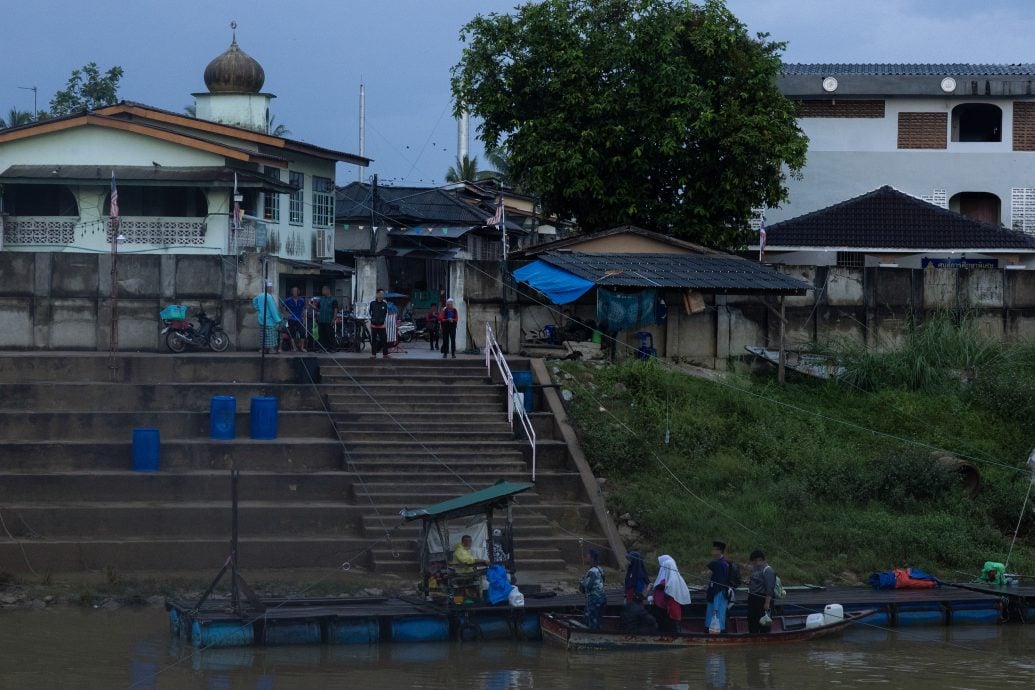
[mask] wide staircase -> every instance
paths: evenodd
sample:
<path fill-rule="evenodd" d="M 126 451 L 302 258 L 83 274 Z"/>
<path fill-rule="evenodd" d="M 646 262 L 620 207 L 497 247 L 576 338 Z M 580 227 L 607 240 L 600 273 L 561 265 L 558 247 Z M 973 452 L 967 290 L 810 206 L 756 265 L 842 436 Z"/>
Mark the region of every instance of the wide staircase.
<path fill-rule="evenodd" d="M 294 356 L 267 357 L 264 383 L 258 383 L 260 362 L 256 355 L 123 355 L 112 372 L 107 355 L 91 353 L 8 353 L 0 358 L 0 572 L 143 571 L 199 571 L 219 569 L 227 557 L 231 521 L 229 468 L 241 469 L 239 488 L 240 564 L 247 569 L 358 567 L 405 576 L 416 574 L 416 525 L 400 523 L 399 510 L 426 505 L 490 485 L 500 479 L 530 481 L 531 444 L 510 429 L 504 387 L 490 378 L 478 359 L 373 361 L 354 357 L 320 357 L 322 384 L 308 383 Z M 537 474 L 534 488 L 518 497 L 514 510 L 515 557 L 520 570 L 564 571 L 580 561 L 583 539 L 601 541 L 579 475 L 569 465 L 567 446 L 551 437 L 552 417 L 538 413 Z M 256 396 L 275 396 L 279 404 L 279 436 L 274 442 L 249 439 L 249 399 Z M 152 473 L 133 471 L 131 437 L 134 427 L 158 427 L 161 435 L 161 469 Z M 237 439 L 219 442 L 209 439 L 209 404 L 215 395 L 233 395 L 237 401 Z"/>

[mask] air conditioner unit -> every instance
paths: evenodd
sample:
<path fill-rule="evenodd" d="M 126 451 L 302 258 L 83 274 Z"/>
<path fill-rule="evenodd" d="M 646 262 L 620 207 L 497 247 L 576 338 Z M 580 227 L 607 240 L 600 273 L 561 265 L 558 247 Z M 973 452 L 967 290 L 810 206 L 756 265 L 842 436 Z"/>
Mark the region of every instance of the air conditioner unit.
<path fill-rule="evenodd" d="M 315 235 L 314 250 L 315 258 L 322 259 L 333 259 L 335 255 L 334 248 L 334 229 L 328 229 L 326 230 L 317 230 Z"/>

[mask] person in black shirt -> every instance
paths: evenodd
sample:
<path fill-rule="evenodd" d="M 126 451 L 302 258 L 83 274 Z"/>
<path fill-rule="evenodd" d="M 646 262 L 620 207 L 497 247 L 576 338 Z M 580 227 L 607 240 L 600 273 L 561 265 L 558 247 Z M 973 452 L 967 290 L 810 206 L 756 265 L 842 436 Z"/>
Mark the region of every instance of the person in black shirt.
<path fill-rule="evenodd" d="M 388 304 L 384 301 L 384 288 L 379 288 L 376 292 L 376 299 L 369 304 L 372 358 L 376 358 L 379 351 L 383 351 L 383 358 L 389 358 L 386 325 L 386 321 L 388 313 Z"/>
<path fill-rule="evenodd" d="M 458 322 L 458 313 L 453 298 L 447 299 L 445 308 L 440 313 L 439 320 L 442 326 L 442 345 L 441 347 L 442 357 L 445 358 L 451 353 L 452 358 L 456 358 L 456 337 Z"/>
<path fill-rule="evenodd" d="M 642 593 L 636 593 L 623 607 L 620 617 L 620 631 L 632 634 L 655 634 L 658 630 L 658 625 L 655 617 L 648 612 L 643 605 L 644 598 Z"/>

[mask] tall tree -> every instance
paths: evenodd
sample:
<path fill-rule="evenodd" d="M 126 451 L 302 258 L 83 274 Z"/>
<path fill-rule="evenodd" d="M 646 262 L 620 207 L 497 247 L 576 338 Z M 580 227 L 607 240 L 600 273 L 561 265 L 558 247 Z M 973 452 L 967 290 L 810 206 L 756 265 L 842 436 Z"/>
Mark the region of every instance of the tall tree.
<path fill-rule="evenodd" d="M 73 70 L 67 84 L 66 89 L 58 91 L 50 101 L 50 112 L 55 117 L 98 108 L 114 104 L 118 99 L 117 93 L 119 81 L 123 75 L 123 69 L 116 65 L 102 75 L 95 62 L 91 62 L 79 69 Z"/>
<path fill-rule="evenodd" d="M 715 246 L 740 247 L 750 238 L 748 223 L 755 207 L 778 205 L 787 195 L 783 173 L 797 174 L 803 165 L 808 141 L 796 125 L 794 107 L 775 87 L 784 44 L 769 41 L 765 33 L 752 37 L 720 0 L 693 4 L 687 0 L 545 0 L 520 6 L 510 15 L 475 16 L 460 32 L 466 47 L 451 75 L 456 114 L 465 110 L 482 119 L 480 137 L 488 148 L 505 146 L 514 183 L 541 197 L 546 211 L 575 218 L 586 230 L 633 223 Z"/>

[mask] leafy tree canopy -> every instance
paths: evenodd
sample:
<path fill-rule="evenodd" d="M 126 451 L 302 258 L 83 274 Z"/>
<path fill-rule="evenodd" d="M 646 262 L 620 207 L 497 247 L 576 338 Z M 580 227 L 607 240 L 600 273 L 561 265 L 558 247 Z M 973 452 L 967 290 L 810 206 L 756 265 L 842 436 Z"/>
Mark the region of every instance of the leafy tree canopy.
<path fill-rule="evenodd" d="M 58 91 L 50 101 L 50 112 L 55 117 L 83 111 L 96 109 L 116 103 L 118 99 L 117 93 L 119 81 L 123 75 L 123 69 L 115 65 L 102 76 L 95 62 L 91 62 L 79 69 L 72 70 L 66 89 Z"/>
<path fill-rule="evenodd" d="M 793 105 L 775 87 L 784 44 L 768 41 L 765 33 L 752 37 L 720 0 L 706 0 L 698 6 L 685 0 L 545 0 L 520 6 L 510 15 L 475 16 L 460 32 L 466 46 L 451 75 L 456 114 L 466 109 L 483 120 L 478 132 L 488 148 L 505 148 L 513 182 L 540 196 L 547 211 L 574 218 L 588 231 L 630 222 L 714 246 L 738 247 L 751 237 L 747 225 L 755 207 L 776 205 L 786 198 L 783 165 L 794 175 L 804 165 L 807 140 L 796 125 Z"/>

